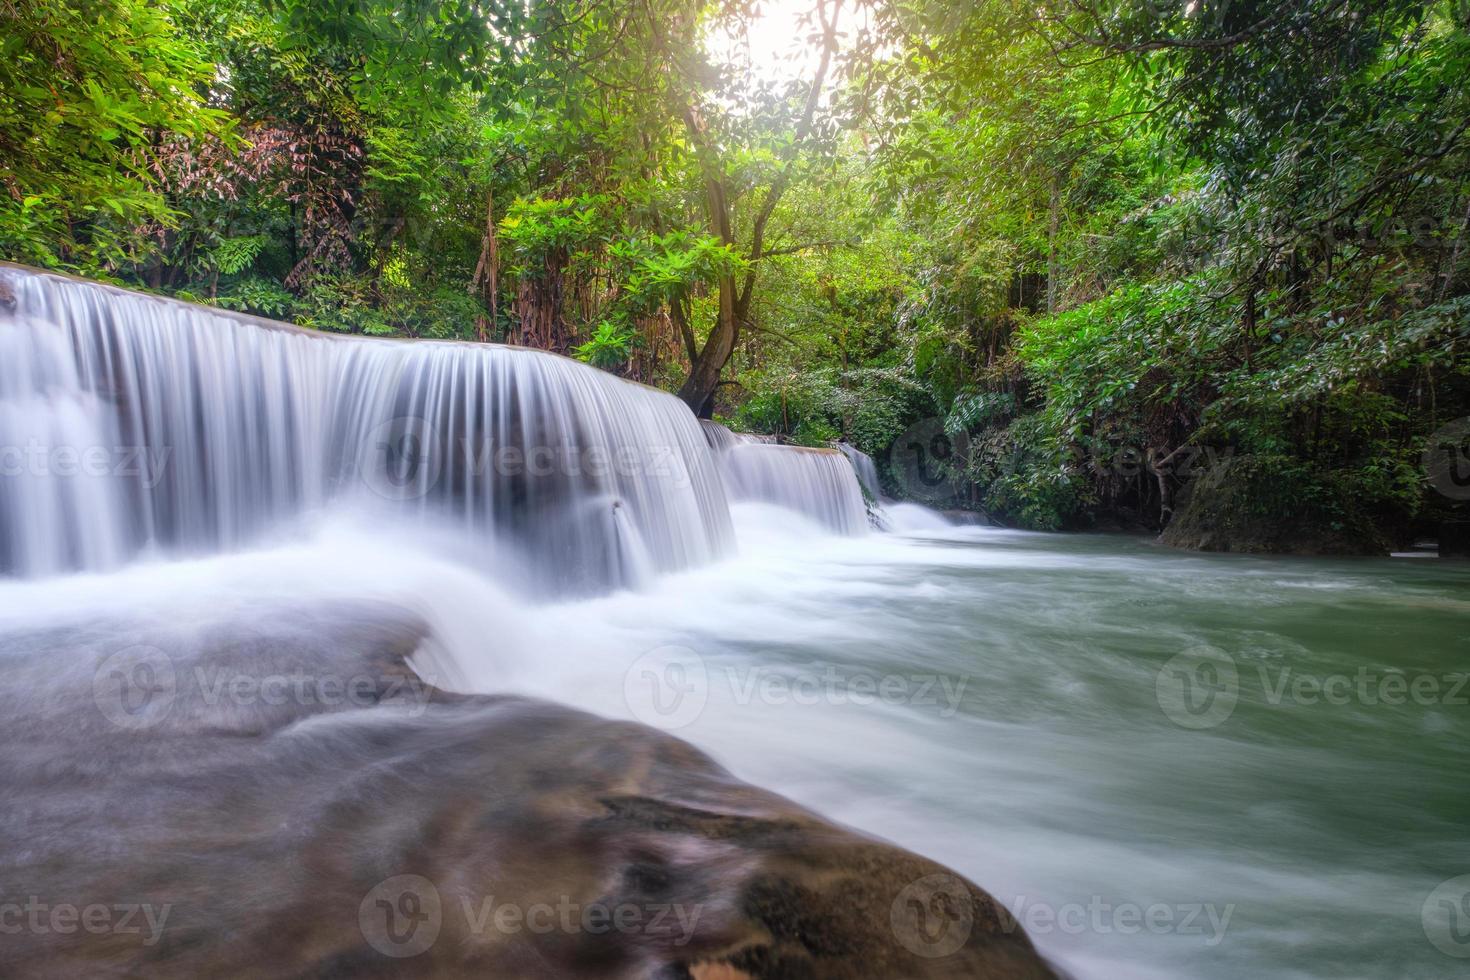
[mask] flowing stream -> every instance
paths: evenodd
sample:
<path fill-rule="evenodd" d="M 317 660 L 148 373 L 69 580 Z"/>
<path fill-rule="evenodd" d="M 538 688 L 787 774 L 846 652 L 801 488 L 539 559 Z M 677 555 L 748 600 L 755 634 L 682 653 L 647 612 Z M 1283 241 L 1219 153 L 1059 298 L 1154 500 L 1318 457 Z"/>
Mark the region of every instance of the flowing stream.
<path fill-rule="evenodd" d="M 937 858 L 978 882 L 1016 914 L 1040 948 L 1078 978 L 1444 978 L 1464 976 L 1461 895 L 1441 884 L 1470 872 L 1469 567 L 1443 561 L 1270 559 L 1181 554 L 1126 537 L 1040 535 L 957 526 L 918 508 L 897 522 L 906 532 L 869 533 L 857 481 L 841 455 L 722 440 L 667 397 L 547 355 L 493 348 L 339 341 L 10 269 L 16 308 L 0 319 L 0 443 L 27 449 L 0 502 L 0 634 L 40 626 L 83 631 L 121 615 L 203 623 L 308 600 L 365 599 L 422 614 L 433 633 L 414 665 L 432 683 L 460 691 L 525 693 L 667 729 L 709 751 L 741 777 L 784 793 L 834 819 Z M 452 450 L 424 493 L 421 438 L 439 445 L 554 446 L 574 455 L 628 448 L 631 469 L 475 470 L 473 451 Z M 158 469 L 119 475 L 114 451 L 130 441 L 166 460 Z M 87 475 L 55 453 L 98 448 L 107 467 Z M 400 453 L 362 465 L 363 445 Z M 658 449 L 672 469 L 648 470 L 646 450 Z"/>

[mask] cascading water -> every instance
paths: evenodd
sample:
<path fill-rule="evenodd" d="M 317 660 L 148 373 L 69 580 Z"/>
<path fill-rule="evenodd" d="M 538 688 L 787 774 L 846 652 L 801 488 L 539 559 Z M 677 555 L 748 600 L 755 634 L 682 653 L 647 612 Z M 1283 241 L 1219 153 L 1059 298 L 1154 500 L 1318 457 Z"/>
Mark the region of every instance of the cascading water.
<path fill-rule="evenodd" d="M 77 447 L 111 446 L 100 398 L 83 384 L 76 360 L 64 334 L 60 330 L 0 329 L 0 471 L 5 492 L 0 500 L 0 568 L 39 574 L 54 573 L 69 567 L 104 568 L 119 564 L 127 550 L 122 532 L 124 504 L 108 474 L 82 470 L 82 458 L 64 458 L 28 466 L 24 454 L 29 447 L 67 447 L 67 453 L 77 453 Z"/>
<path fill-rule="evenodd" d="M 839 443 L 838 448 L 850 463 L 864 492 L 873 525 L 881 530 L 897 532 L 917 532 L 942 530 L 953 526 L 950 520 L 935 510 L 916 503 L 891 499 L 883 494 L 875 461 L 867 454 L 847 443 Z"/>
<path fill-rule="evenodd" d="M 721 458 L 732 499 L 775 503 L 803 513 L 834 532 L 846 535 L 862 534 L 868 530 L 867 514 L 859 486 L 847 461 L 834 450 L 752 443 L 735 447 Z"/>
<path fill-rule="evenodd" d="M 709 420 L 701 419 L 700 423 L 709 447 L 717 453 L 722 453 L 745 441 L 750 440 L 748 436 L 735 433 L 721 424 Z"/>
<path fill-rule="evenodd" d="M 853 468 L 859 483 L 867 498 L 875 502 L 884 500 L 875 462 L 870 456 L 850 444 L 842 442 L 837 447 L 847 458 Z"/>
<path fill-rule="evenodd" d="M 412 514 L 433 515 L 521 553 L 541 586 L 585 592 L 637 579 L 642 571 L 671 571 L 702 564 L 732 549 L 733 535 L 723 486 L 698 424 L 678 399 L 550 354 L 496 346 L 335 338 L 281 324 L 4 265 L 0 270 L 0 406 L 0 479 L 0 574 L 31 576 L 114 567 L 148 548 L 195 554 L 239 546 L 293 516 L 346 497 Z"/>
<path fill-rule="evenodd" d="M 833 532 L 846 535 L 865 534 L 869 523 L 861 488 L 848 460 L 835 450 L 778 445 L 733 432 L 716 423 L 704 421 L 705 437 L 716 454 L 731 500 L 773 504 L 799 512 Z"/>

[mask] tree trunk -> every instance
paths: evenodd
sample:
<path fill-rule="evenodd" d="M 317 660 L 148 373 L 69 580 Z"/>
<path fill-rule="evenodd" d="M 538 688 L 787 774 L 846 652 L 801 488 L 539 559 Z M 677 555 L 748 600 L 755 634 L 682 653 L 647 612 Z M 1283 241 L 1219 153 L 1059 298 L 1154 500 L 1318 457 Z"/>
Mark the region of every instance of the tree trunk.
<path fill-rule="evenodd" d="M 733 275 L 720 275 L 718 283 L 719 306 L 718 315 L 704 346 L 692 360 L 689 375 L 678 394 L 699 417 L 709 417 L 712 412 L 712 397 L 718 385 L 720 373 L 733 351 L 739 333 L 737 284 Z M 723 173 L 708 143 L 705 124 L 697 109 L 691 104 L 685 108 L 685 123 L 692 136 L 704 178 L 707 215 L 711 228 L 723 244 L 734 245 L 733 226 Z"/>
<path fill-rule="evenodd" d="M 768 222 L 791 180 L 796 155 L 810 134 L 835 47 L 837 20 L 843 0 L 834 3 L 829 17 L 827 0 L 821 0 L 816 11 L 823 33 L 822 53 L 782 170 L 774 177 L 752 222 L 751 243 L 746 255 L 747 270 L 741 284 L 731 274 L 719 277 L 719 312 L 706 343 L 691 365 L 690 373 L 678 394 L 700 418 L 712 415 L 714 394 L 720 382 L 720 374 L 732 354 L 749 311 L 760 261 L 765 256 L 764 236 Z M 699 111 L 692 100 L 684 106 L 683 116 L 704 178 L 707 210 L 711 228 L 723 244 L 735 245 L 732 216 L 723 168 L 720 164 Z"/>
<path fill-rule="evenodd" d="M 678 295 L 669 303 L 669 316 L 675 327 L 690 366 L 694 364 L 698 356 L 697 343 L 689 319 L 689 299 L 687 295 Z"/>
<path fill-rule="evenodd" d="M 482 323 L 478 332 L 480 341 L 488 340 L 487 334 L 493 331 L 498 322 L 498 242 L 495 230 L 493 188 L 488 188 L 485 231 L 482 240 L 482 248 L 477 265 L 469 285 L 469 293 L 480 292 L 490 309 L 489 332 Z"/>
<path fill-rule="evenodd" d="M 566 256 L 557 251 L 547 257 L 543 269 L 536 274 L 523 276 L 519 285 L 514 309 L 520 324 L 518 343 L 524 346 L 566 354 L 570 345 L 564 314 Z"/>
<path fill-rule="evenodd" d="M 722 276 L 719 283 L 719 312 L 708 339 L 691 366 L 689 375 L 679 392 L 679 397 L 701 418 L 710 418 L 713 411 L 713 395 L 718 386 L 721 372 L 733 352 L 739 333 L 739 323 L 736 313 L 736 285 L 732 276 Z"/>

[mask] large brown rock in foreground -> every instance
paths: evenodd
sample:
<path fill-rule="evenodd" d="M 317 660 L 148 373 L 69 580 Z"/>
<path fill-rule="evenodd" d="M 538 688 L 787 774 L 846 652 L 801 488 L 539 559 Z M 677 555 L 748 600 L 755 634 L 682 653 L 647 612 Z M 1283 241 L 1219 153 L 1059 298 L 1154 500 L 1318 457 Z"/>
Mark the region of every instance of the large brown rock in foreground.
<path fill-rule="evenodd" d="M 756 978 L 1054 977 L 1012 918 L 983 891 L 930 861 L 833 825 L 782 798 L 742 783 L 692 746 L 659 732 L 527 699 L 449 695 L 419 683 L 404 662 L 421 640 L 421 627 L 357 608 L 289 614 L 267 609 L 194 630 L 117 624 L 6 637 L 0 684 L 0 786 L 0 975 L 46 977 L 565 977 Z"/>

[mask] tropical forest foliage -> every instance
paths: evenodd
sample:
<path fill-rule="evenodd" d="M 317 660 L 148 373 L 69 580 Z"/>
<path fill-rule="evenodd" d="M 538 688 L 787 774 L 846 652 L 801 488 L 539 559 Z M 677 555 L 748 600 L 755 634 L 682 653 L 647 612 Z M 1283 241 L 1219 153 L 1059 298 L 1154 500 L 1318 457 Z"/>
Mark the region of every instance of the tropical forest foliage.
<path fill-rule="evenodd" d="M 958 503 L 1024 527 L 1164 526 L 1206 480 L 1229 476 L 1232 507 L 1375 546 L 1406 540 L 1463 504 L 1433 489 L 1424 468 L 1447 424 L 1470 413 L 1470 9 L 1456 0 L 1038 0 L 516 0 L 0 0 L 0 256 L 341 333 L 507 342 L 553 350 L 679 394 L 698 412 L 806 445 L 846 440 L 885 462 L 906 431 L 947 434 Z"/>

